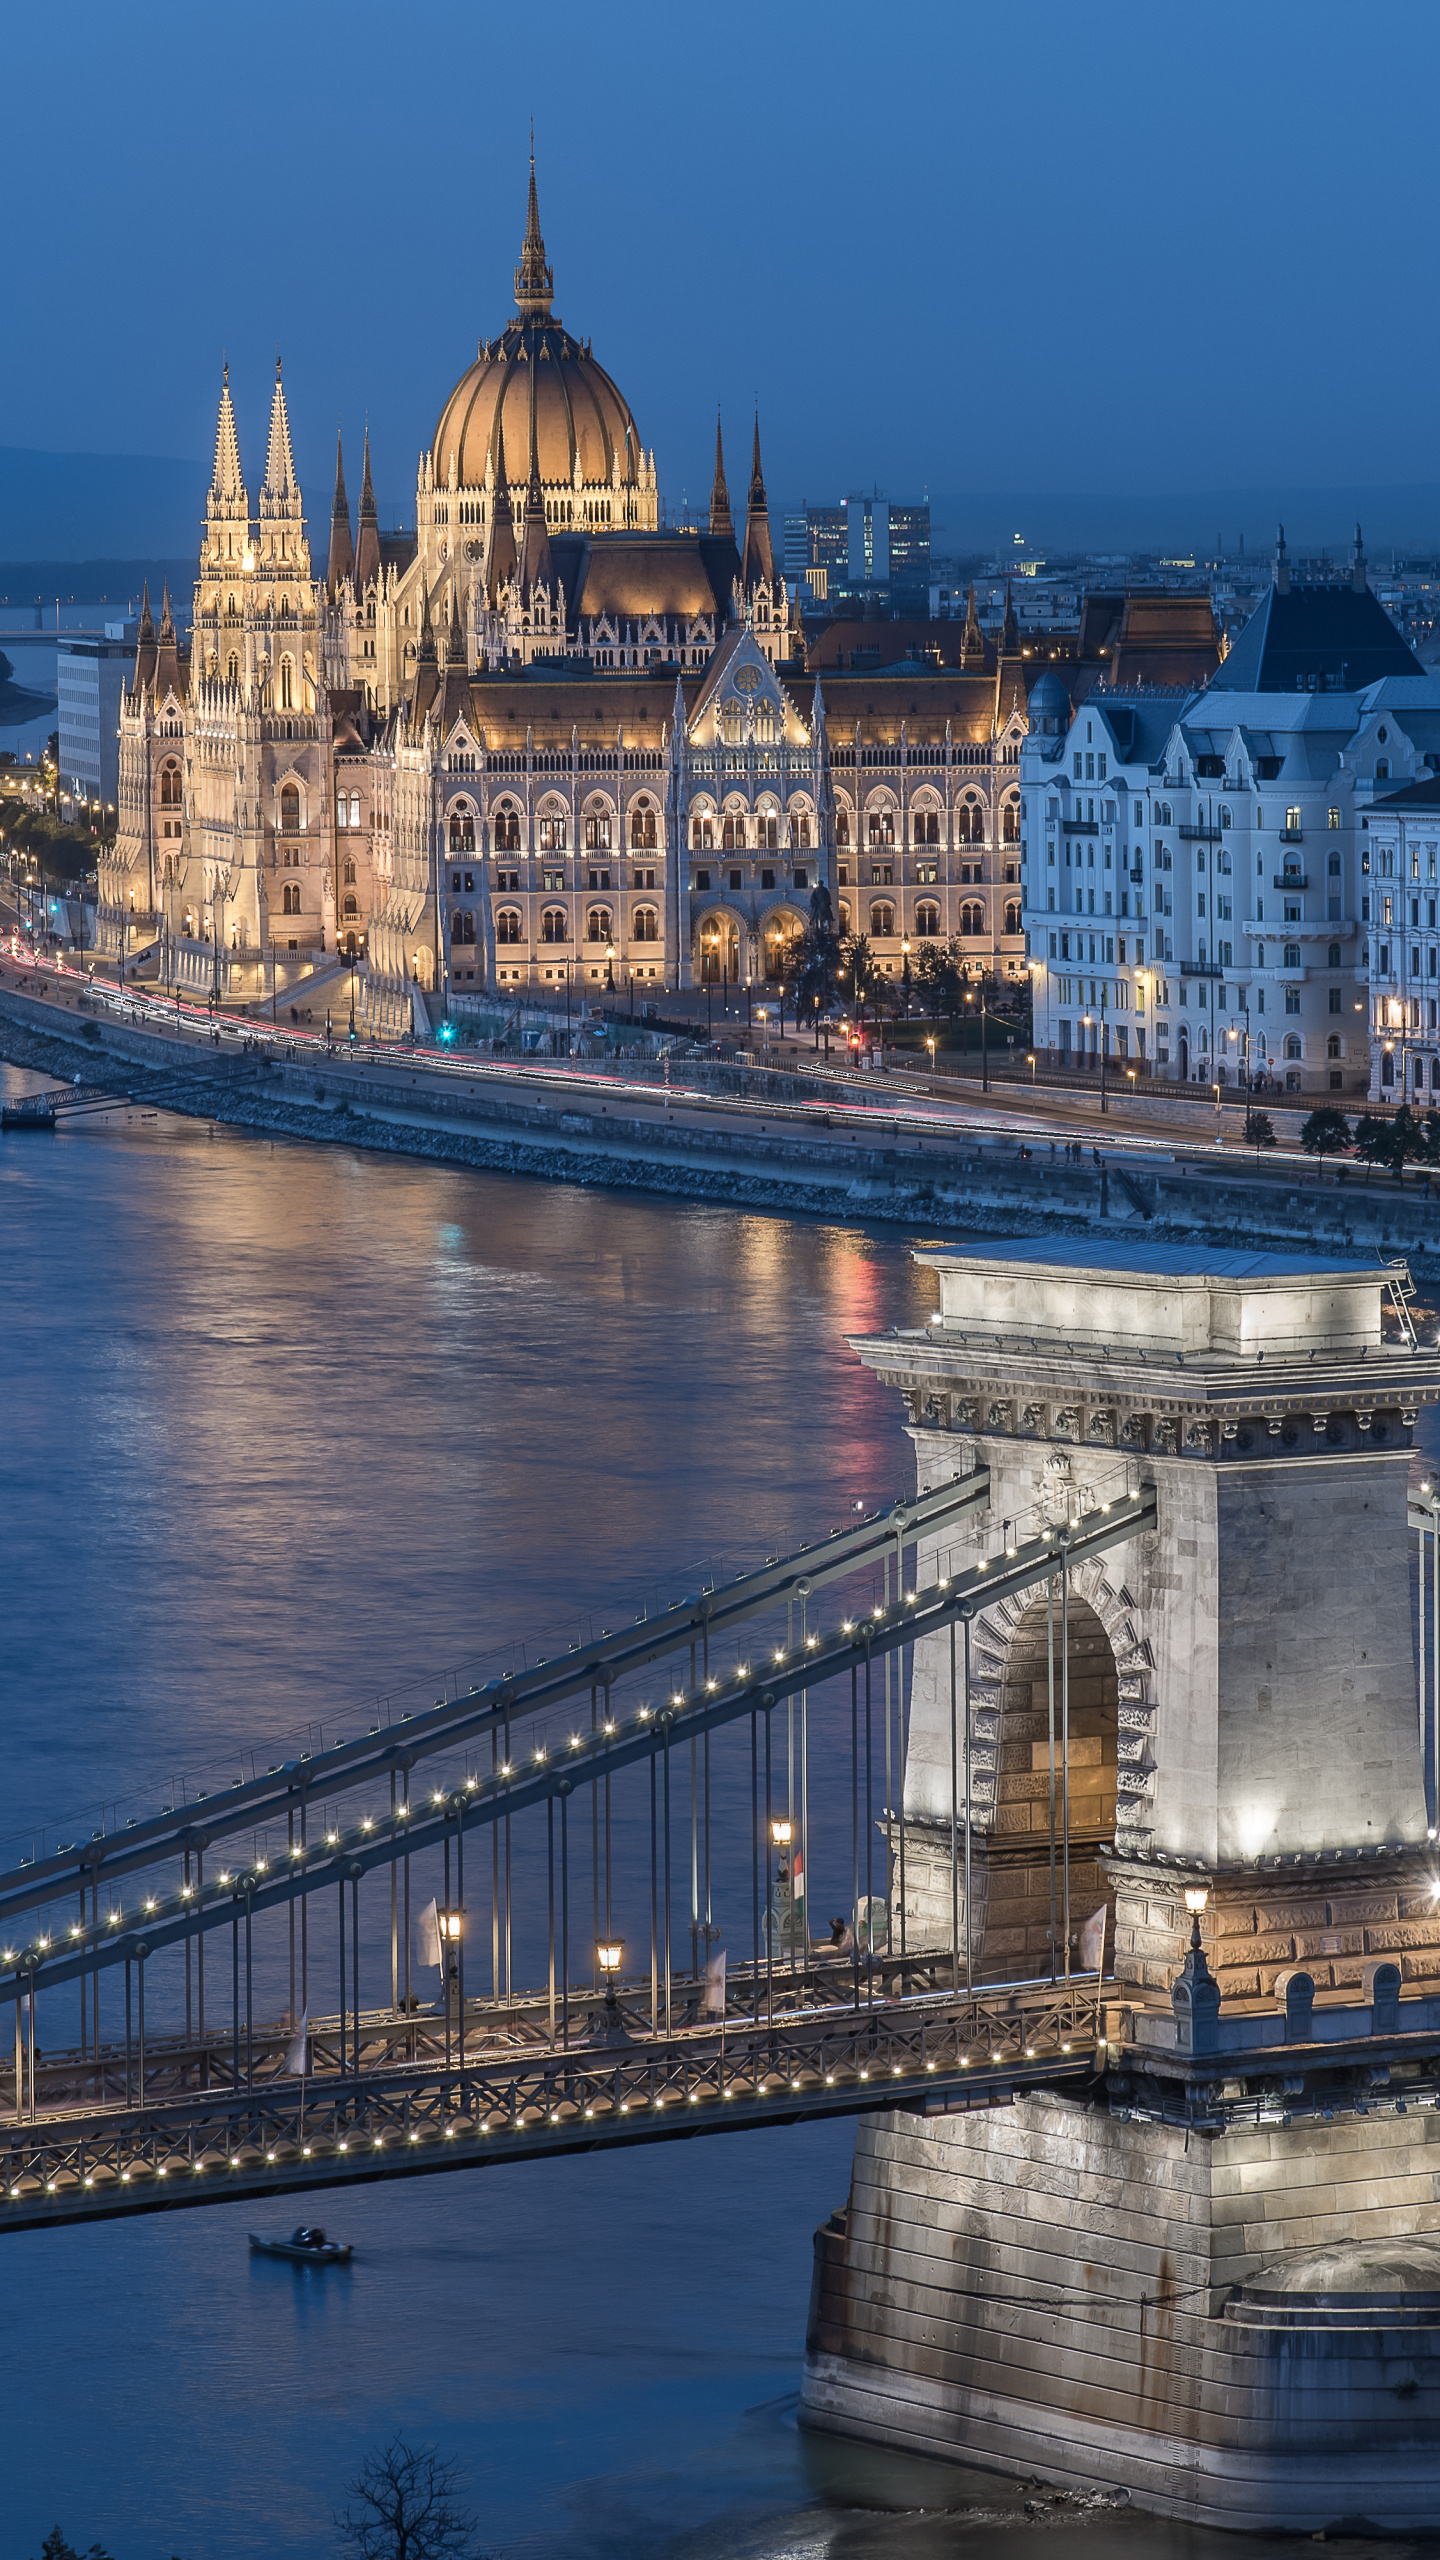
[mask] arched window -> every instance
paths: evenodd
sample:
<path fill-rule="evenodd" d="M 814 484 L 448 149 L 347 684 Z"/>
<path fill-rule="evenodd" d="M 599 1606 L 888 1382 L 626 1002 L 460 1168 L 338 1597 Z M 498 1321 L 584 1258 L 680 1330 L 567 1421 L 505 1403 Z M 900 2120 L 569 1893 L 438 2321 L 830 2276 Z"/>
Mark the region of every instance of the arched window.
<path fill-rule="evenodd" d="M 724 818 L 722 834 L 722 849 L 729 851 L 736 850 L 736 822 L 733 817 Z M 740 842 L 742 849 L 744 840 L 742 831 Z"/>
<path fill-rule="evenodd" d="M 181 775 L 178 763 L 173 760 L 168 760 L 162 770 L 160 780 L 160 801 L 162 808 L 179 809 L 181 805 Z"/>
<path fill-rule="evenodd" d="M 1301 964 L 1301 953 L 1298 945 L 1285 945 L 1284 950 L 1284 966 L 1288 968 L 1298 968 Z"/>
<path fill-rule="evenodd" d="M 475 849 L 475 824 L 473 811 L 464 805 L 451 810 L 449 825 L 449 848 L 452 854 L 464 852 L 473 853 Z"/>
<path fill-rule="evenodd" d="M 696 815 L 692 822 L 692 846 L 696 851 L 713 849 L 713 824 L 710 815 Z"/>
<path fill-rule="evenodd" d="M 1017 900 L 1007 902 L 1004 911 L 1004 932 L 1008 935 L 1018 934 L 1021 930 L 1021 903 Z"/>
<path fill-rule="evenodd" d="M 778 850 L 778 821 L 774 812 L 763 812 L 758 816 L 756 826 L 756 849 Z"/>
<path fill-rule="evenodd" d="M 567 847 L 567 834 L 566 819 L 563 813 L 552 810 L 542 814 L 539 821 L 540 851 L 545 854 L 564 853 Z"/>
<path fill-rule="evenodd" d="M 633 925 L 633 939 L 637 942 L 655 943 L 659 939 L 658 916 L 654 908 L 646 906 L 635 909 Z"/>
<path fill-rule="evenodd" d="M 1287 1060 L 1298 1061 L 1302 1055 L 1301 1042 L 1298 1036 L 1292 1034 L 1286 1037 L 1284 1045 L 1284 1055 Z"/>
<path fill-rule="evenodd" d="M 877 901 L 870 907 L 870 937 L 878 939 L 894 936 L 895 909 L 889 902 Z"/>
<path fill-rule="evenodd" d="M 543 912 L 541 922 L 541 941 L 550 944 L 562 944 L 569 938 L 566 912 L 559 908 L 548 908 Z"/>
<path fill-rule="evenodd" d="M 474 945 L 476 940 L 476 925 L 473 911 L 467 910 L 452 911 L 450 919 L 450 936 L 452 947 L 462 945 Z"/>
<path fill-rule="evenodd" d="M 357 876 L 354 858 L 347 858 L 343 867 L 343 879 L 346 884 L 354 884 Z"/>
<path fill-rule="evenodd" d="M 228 656 L 227 665 L 227 681 L 229 685 L 234 686 L 238 684 L 239 672 L 239 663 L 237 654 L 232 651 Z"/>
<path fill-rule="evenodd" d="M 497 852 L 520 852 L 520 823 L 519 814 L 513 804 L 507 801 L 501 803 L 494 822 L 494 847 Z"/>
<path fill-rule="evenodd" d="M 293 696 L 293 660 L 287 655 L 281 658 L 279 674 L 280 682 L 279 707 L 283 710 L 289 710 L 294 707 Z"/>
<path fill-rule="evenodd" d="M 607 811 L 588 813 L 585 822 L 585 847 L 588 852 L 608 852 L 611 847 L 611 816 Z"/>
<path fill-rule="evenodd" d="M 522 939 L 522 918 L 517 910 L 507 908 L 501 910 L 496 916 L 496 943 L 503 945 L 519 945 Z"/>
<path fill-rule="evenodd" d="M 839 930 L 842 936 L 848 936 L 851 930 L 851 910 L 847 901 L 841 900 L 838 905 L 838 914 Z"/>
<path fill-rule="evenodd" d="M 296 884 L 286 884 L 283 890 L 282 912 L 287 915 L 301 913 L 301 892 L 299 884 Z"/>
<path fill-rule="evenodd" d="M 300 797 L 298 787 L 292 783 L 287 783 L 282 788 L 280 796 L 280 814 L 282 831 L 289 833 L 298 832 L 300 823 Z"/>
<path fill-rule="evenodd" d="M 1019 811 L 1017 803 L 1011 802 L 1004 805 L 1002 839 L 1005 844 L 1014 844 L 1019 842 Z"/>
<path fill-rule="evenodd" d="M 850 823 L 848 811 L 842 808 L 836 814 L 836 844 L 840 847 L 848 847 L 850 843 Z"/>
<path fill-rule="evenodd" d="M 915 929 L 920 938 L 929 939 L 938 935 L 940 928 L 940 912 L 937 903 L 922 900 L 915 910 Z"/>
<path fill-rule="evenodd" d="M 872 848 L 894 845 L 894 829 L 893 812 L 886 806 L 869 811 L 868 826 L 869 843 Z"/>
<path fill-rule="evenodd" d="M 932 809 L 918 809 L 914 815 L 914 840 L 917 845 L 939 845 L 939 813 Z"/>
<path fill-rule="evenodd" d="M 1338 969 L 1341 965 L 1341 946 L 1337 943 L 1333 943 L 1328 946 L 1327 959 L 1327 966 L 1332 969 Z"/>
<path fill-rule="evenodd" d="M 1341 1053 L 1341 1045 L 1338 1035 L 1330 1034 L 1327 1040 L 1327 1058 L 1331 1060 L 1339 1060 Z"/>
<path fill-rule="evenodd" d="M 631 814 L 630 841 L 632 850 L 656 849 L 656 819 L 654 810 L 646 803 L 638 803 Z"/>
<path fill-rule="evenodd" d="M 1375 773 L 1376 782 L 1389 779 L 1390 769 L 1388 759 L 1383 758 L 1377 761 Z"/>
<path fill-rule="evenodd" d="M 983 911 L 980 905 L 968 902 L 961 908 L 960 929 L 962 936 L 980 936 L 983 932 Z"/>
<path fill-rule="evenodd" d="M 593 944 L 608 944 L 613 938 L 611 911 L 606 908 L 598 907 L 590 910 L 587 917 L 587 939 Z"/>
<path fill-rule="evenodd" d="M 349 895 L 344 898 L 342 911 L 344 918 L 352 921 L 358 917 L 358 904 L 354 895 Z"/>

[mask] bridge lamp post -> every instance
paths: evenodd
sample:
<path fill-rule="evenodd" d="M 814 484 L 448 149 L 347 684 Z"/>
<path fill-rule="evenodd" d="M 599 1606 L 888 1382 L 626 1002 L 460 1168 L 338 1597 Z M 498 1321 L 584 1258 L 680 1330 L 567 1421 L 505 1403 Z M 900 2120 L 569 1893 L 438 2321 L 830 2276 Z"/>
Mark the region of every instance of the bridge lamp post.
<path fill-rule="evenodd" d="M 1190 1945 L 1192 1951 L 1199 1951 L 1201 1947 L 1201 1916 L 1207 1907 L 1209 1895 L 1207 1886 L 1186 1887 L 1184 1895 L 1185 1907 L 1190 1914 L 1192 1923 Z"/>
<path fill-rule="evenodd" d="M 598 1941 L 596 1949 L 597 1966 L 605 1981 L 605 2003 L 608 2023 L 618 2023 L 618 2011 L 616 1987 L 617 1979 L 623 1963 L 624 1945 L 620 1940 Z"/>
<path fill-rule="evenodd" d="M 793 1959 L 793 1887 L 788 1863 L 794 1838 L 794 1824 L 788 1817 L 776 1816 L 769 1824 L 771 1846 L 779 1861 L 771 1901 L 771 1927 L 768 1933 L 767 1958 L 767 1976 L 772 1973 L 775 1937 L 780 1939 L 782 1955 L 787 1951 L 787 1939 L 791 1942 L 788 1950 Z"/>

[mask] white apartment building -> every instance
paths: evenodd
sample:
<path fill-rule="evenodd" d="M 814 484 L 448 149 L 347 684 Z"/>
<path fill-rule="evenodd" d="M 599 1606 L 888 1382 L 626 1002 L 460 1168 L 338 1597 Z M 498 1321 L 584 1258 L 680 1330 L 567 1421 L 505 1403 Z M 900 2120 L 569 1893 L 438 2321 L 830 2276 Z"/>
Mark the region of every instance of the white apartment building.
<path fill-rule="evenodd" d="M 1360 1095 L 1380 1087 L 1391 1003 L 1401 1006 L 1406 1030 L 1429 1028 L 1429 1000 L 1409 983 L 1429 961 L 1382 916 L 1400 917 L 1399 888 L 1381 888 L 1371 839 L 1378 794 L 1440 768 L 1440 681 L 1422 671 L 1369 592 L 1358 541 L 1348 580 L 1325 587 L 1291 588 L 1282 535 L 1271 588 L 1210 685 L 1192 694 L 1093 692 L 1073 716 L 1059 680 L 1047 675 L 1033 692 L 1022 769 L 1025 909 L 1038 1049 L 1057 1065 L 1097 1066 L 1102 1048 L 1112 1067 L 1213 1086 L 1247 1079 L 1292 1094 Z M 1370 974 L 1385 951 L 1385 1023 L 1371 1024 Z M 1424 915 L 1425 841 L 1412 850 L 1421 866 L 1409 904 Z M 1398 867 L 1398 833 L 1387 850 Z"/>

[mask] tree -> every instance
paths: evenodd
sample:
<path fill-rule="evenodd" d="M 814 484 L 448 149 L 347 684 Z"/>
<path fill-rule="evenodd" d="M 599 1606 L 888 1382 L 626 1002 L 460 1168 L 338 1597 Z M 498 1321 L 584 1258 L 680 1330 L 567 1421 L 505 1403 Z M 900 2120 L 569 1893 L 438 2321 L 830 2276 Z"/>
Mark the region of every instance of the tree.
<path fill-rule="evenodd" d="M 1386 1159 L 1395 1178 L 1401 1181 L 1406 1162 L 1423 1160 L 1427 1152 L 1426 1132 L 1408 1104 L 1402 1103 L 1388 1126 L 1389 1143 Z"/>
<path fill-rule="evenodd" d="M 1300 1130 L 1300 1142 L 1303 1150 L 1317 1157 L 1323 1166 L 1324 1157 L 1329 1153 L 1342 1151 L 1349 1146 L 1351 1137 L 1350 1125 L 1343 1112 L 1332 1106 L 1321 1106 L 1312 1111 Z"/>
<path fill-rule="evenodd" d="M 877 973 L 868 939 L 863 934 L 849 937 L 842 943 L 839 976 L 840 987 L 858 1011 L 862 1011 L 867 996 L 873 989 Z"/>
<path fill-rule="evenodd" d="M 1422 1128 L 1424 1147 L 1424 1159 L 1428 1165 L 1440 1164 L 1440 1114 L 1433 1107 L 1427 1112 Z"/>
<path fill-rule="evenodd" d="M 841 960 L 841 946 L 835 928 L 828 889 L 821 882 L 811 896 L 809 920 L 794 947 L 795 995 L 797 1010 L 808 1006 L 817 1022 L 833 1003 Z"/>
<path fill-rule="evenodd" d="M 1247 1108 L 1244 1129 L 1244 1140 L 1255 1147 L 1258 1156 L 1261 1149 L 1273 1147 L 1276 1142 L 1275 1130 L 1268 1115 Z"/>
<path fill-rule="evenodd" d="M 1357 1122 L 1354 1134 L 1354 1147 L 1356 1155 L 1366 1166 L 1368 1174 L 1371 1167 L 1377 1165 L 1384 1166 L 1389 1160 L 1390 1138 L 1390 1123 L 1382 1116 L 1366 1113 Z"/>
<path fill-rule="evenodd" d="M 366 2457 L 349 2488 L 351 2504 L 334 2519 L 348 2545 L 364 2560 L 478 2560 L 475 2518 L 459 2505 L 454 2494 L 461 2469 L 458 2461 L 442 2459 L 433 2445 L 410 2445 L 399 2431 L 386 2447 Z"/>
<path fill-rule="evenodd" d="M 46 2537 L 41 2548 L 41 2560 L 112 2560 L 110 2556 L 98 2542 L 92 2544 L 84 2555 L 79 2554 L 70 2544 L 57 2523 Z"/>

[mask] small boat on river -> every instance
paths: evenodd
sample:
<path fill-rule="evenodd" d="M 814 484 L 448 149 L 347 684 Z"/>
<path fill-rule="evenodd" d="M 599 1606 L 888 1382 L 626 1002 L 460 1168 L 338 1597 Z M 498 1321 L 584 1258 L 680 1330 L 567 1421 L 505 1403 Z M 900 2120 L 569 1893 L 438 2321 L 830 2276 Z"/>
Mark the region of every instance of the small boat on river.
<path fill-rule="evenodd" d="M 352 2244 L 342 2244 L 329 2239 L 320 2226 L 300 2226 L 289 2239 L 270 2239 L 251 2233 L 249 2237 L 252 2252 L 305 2265 L 344 2265 L 350 2262 L 353 2253 Z"/>

